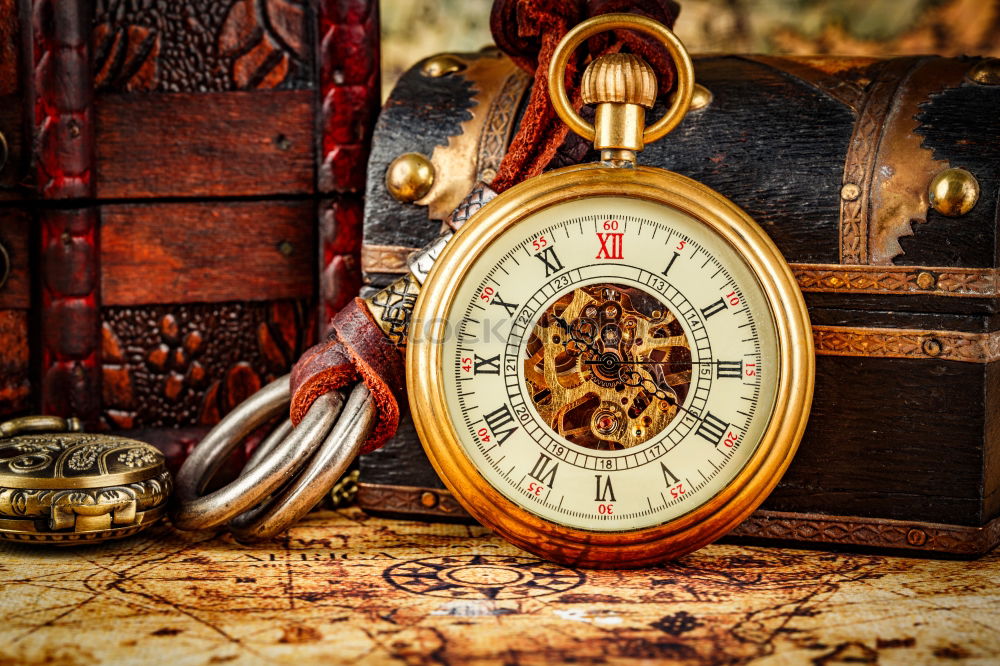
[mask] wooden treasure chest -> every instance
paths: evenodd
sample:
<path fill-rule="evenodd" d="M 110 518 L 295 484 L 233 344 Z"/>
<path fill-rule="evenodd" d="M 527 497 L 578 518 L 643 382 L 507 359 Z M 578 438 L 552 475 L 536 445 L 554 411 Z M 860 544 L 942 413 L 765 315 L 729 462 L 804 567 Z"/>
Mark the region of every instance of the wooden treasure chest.
<path fill-rule="evenodd" d="M 365 162 L 379 99 L 378 14 L 375 0 L 334 0 L 306 3 L 277 0 L 180 0 L 164 3 L 136 3 L 119 0 L 1 0 L 0 5 L 0 267 L 0 417 L 34 411 L 81 417 L 91 429 L 142 430 L 141 438 L 159 443 L 200 434 L 182 430 L 210 425 L 263 384 L 283 374 L 316 337 L 318 323 L 351 299 L 360 285 L 359 251 Z"/>
<path fill-rule="evenodd" d="M 639 161 L 695 178 L 735 201 L 767 231 L 789 261 L 809 306 L 818 358 L 815 397 L 806 436 L 787 474 L 764 505 L 733 533 L 739 537 L 977 555 L 990 550 L 1000 539 L 1000 291 L 998 283 L 998 193 L 1000 178 L 1000 61 L 971 58 L 909 57 L 888 59 L 715 56 L 696 59 L 696 106 L 667 139 L 647 147 Z M 406 270 L 406 256 L 437 237 L 442 221 L 479 179 L 490 183 L 524 111 L 531 78 L 495 49 L 477 53 L 440 55 L 417 64 L 398 82 L 377 123 L 369 166 L 362 261 L 367 291 L 384 287 Z M 407 422 L 385 448 L 362 458 L 359 501 L 370 512 L 434 519 L 462 519 L 467 516 L 436 476 Z M 411 152 L 432 177 L 417 194 L 386 189 L 386 169 Z M 597 159 L 585 146 L 568 139 L 551 166 Z"/>

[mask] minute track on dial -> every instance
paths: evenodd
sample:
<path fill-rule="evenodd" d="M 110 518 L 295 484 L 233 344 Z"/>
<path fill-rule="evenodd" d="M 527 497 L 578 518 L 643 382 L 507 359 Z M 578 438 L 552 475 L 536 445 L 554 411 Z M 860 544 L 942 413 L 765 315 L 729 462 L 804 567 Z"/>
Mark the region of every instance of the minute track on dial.
<path fill-rule="evenodd" d="M 756 380 L 732 381 L 721 393 L 711 386 L 716 379 L 735 376 L 732 368 L 760 364 L 757 327 L 770 319 L 760 309 L 752 278 L 735 270 L 731 255 L 670 212 L 635 209 L 627 200 L 615 199 L 617 208 L 592 207 L 586 214 L 549 214 L 536 218 L 541 224 L 507 239 L 493 238 L 493 250 L 466 277 L 471 291 L 453 301 L 454 324 L 459 340 L 452 369 L 467 435 L 498 482 L 517 496 L 526 495 L 521 470 L 508 467 L 515 459 L 535 463 L 540 451 L 560 466 L 559 491 L 574 483 L 568 465 L 590 473 L 639 474 L 649 465 L 665 461 L 671 473 L 685 483 L 686 493 L 658 504 L 626 509 L 634 499 L 623 487 L 618 495 L 622 521 L 662 511 L 674 512 L 708 498 L 719 481 L 707 485 L 702 479 L 729 478 L 723 471 L 741 459 L 730 446 L 739 440 L 741 450 L 753 450 L 743 444 L 756 413 L 767 413 L 767 397 L 759 404 Z M 640 391 L 675 414 L 675 426 L 637 446 L 601 448 L 589 452 L 547 427 L 533 412 L 530 396 L 522 390 L 524 376 L 517 371 L 523 358 L 521 345 L 550 305 L 580 288 L 592 289 L 602 303 L 601 287 L 636 291 L 661 303 L 661 311 L 675 313 L 677 324 L 688 337 L 691 354 L 682 357 L 655 354 L 601 335 L 603 321 L 588 323 L 558 307 L 548 315 L 549 334 L 559 339 L 554 348 L 575 367 L 562 367 L 588 383 L 602 353 L 613 348 L 617 353 L 601 381 L 607 386 L 621 385 L 628 397 Z M 489 433 L 490 443 L 477 442 L 485 413 L 498 409 L 495 391 L 504 391 L 523 428 L 499 445 L 497 433 Z M 600 228 L 602 219 L 618 219 L 624 236 L 623 259 L 594 261 L 594 226 Z M 557 246 L 564 270 L 545 278 L 542 262 L 523 261 L 525 252 L 530 256 L 534 240 L 542 247 Z M 677 399 L 659 378 L 682 371 L 691 377 L 695 401 Z M 543 508 L 567 518 L 583 518 L 590 512 L 562 494 L 555 504 Z M 662 276 L 663 250 L 685 245 L 666 281 Z M 477 358 L 495 358 L 501 353 L 501 374 L 476 372 Z M 720 300 L 720 295 L 741 300 L 705 319 L 704 305 Z M 738 361 L 724 361 L 712 353 L 713 342 Z M 591 419 L 570 430 L 555 428 L 563 433 L 590 431 Z M 651 480 L 623 481 L 616 476 L 613 484 L 648 484 Z M 615 305 L 612 315 L 619 321 L 622 314 Z M 693 454 L 690 467 L 679 461 Z"/>
<path fill-rule="evenodd" d="M 558 522 L 585 525 L 590 515 L 613 530 L 677 515 L 709 499 L 755 447 L 755 414 L 769 414 L 770 397 L 757 395 L 756 378 L 717 382 L 718 370 L 774 356 L 769 342 L 758 350 L 761 329 L 769 320 L 750 276 L 735 263 L 725 247 L 699 233 L 681 215 L 616 198 L 581 216 L 578 207 L 549 212 L 519 233 L 492 239 L 492 249 L 469 270 L 447 316 L 457 334 L 451 372 L 464 404 L 456 412 L 469 452 L 497 490 Z M 593 219 L 622 218 L 625 260 L 593 261 Z M 557 247 L 565 270 L 546 279 L 541 262 L 525 262 L 523 248 L 542 236 Z M 522 363 L 534 356 L 535 380 L 550 365 L 548 383 L 537 388 L 553 388 L 551 404 L 537 415 L 532 396 L 546 397 L 527 385 Z M 610 476 L 615 492 L 614 515 L 596 518 L 594 475 Z M 661 404 L 667 411 L 660 431 L 653 427 L 633 440 L 611 431 L 642 425 L 642 409 Z M 500 391 L 521 427 L 507 438 L 511 425 L 493 432 L 482 418 L 500 408 Z M 668 281 L 662 280 L 663 245 L 672 248 L 682 240 L 687 244 Z M 705 320 L 700 309 L 735 290 L 741 302 Z M 686 492 L 673 498 L 668 487 L 640 497 L 628 489 L 663 484 L 676 477 Z M 585 420 L 564 417 L 588 392 L 596 396 Z M 617 411 L 618 424 L 601 421 L 600 409 L 623 397 L 629 402 Z M 494 359 L 500 354 L 500 374 L 474 371 L 480 359 Z M 604 446 L 587 445 L 578 438 L 585 432 L 606 437 Z M 679 373 L 684 373 L 680 386 L 690 381 L 690 396 L 675 395 Z M 535 496 L 525 489 L 534 482 L 539 501 L 553 491 L 549 502 L 536 505 Z M 544 454 L 546 474 L 528 475 Z M 588 487 L 587 497 L 576 497 L 570 489 Z M 506 303 L 519 305 L 509 318 Z M 482 428 L 491 441 L 478 442 Z M 469 371 L 460 367 L 467 356 Z"/>

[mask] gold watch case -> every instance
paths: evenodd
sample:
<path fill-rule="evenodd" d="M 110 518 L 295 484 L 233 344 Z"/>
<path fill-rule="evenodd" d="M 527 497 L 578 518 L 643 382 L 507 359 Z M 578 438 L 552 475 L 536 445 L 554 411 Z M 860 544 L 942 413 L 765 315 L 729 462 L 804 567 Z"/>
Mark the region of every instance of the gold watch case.
<path fill-rule="evenodd" d="M 746 213 L 719 193 L 682 175 L 651 167 L 622 168 L 591 164 L 561 168 L 517 185 L 487 204 L 456 234 L 434 266 L 417 299 L 406 356 L 407 385 L 412 415 L 425 451 L 438 475 L 472 516 L 523 549 L 565 564 L 601 568 L 646 566 L 680 556 L 720 538 L 745 519 L 768 496 L 791 461 L 803 433 L 812 399 L 815 364 L 810 324 L 804 300 L 788 266 L 774 243 Z M 443 347 L 440 343 L 458 287 L 487 247 L 507 230 L 533 214 L 560 203 L 599 196 L 631 197 L 666 205 L 696 218 L 738 252 L 757 279 L 772 312 L 778 344 L 778 372 L 776 400 L 762 439 L 747 462 L 720 493 L 682 516 L 652 527 L 623 532 L 599 532 L 567 527 L 544 519 L 514 503 L 486 481 L 464 451 L 449 414 L 445 392 Z"/>

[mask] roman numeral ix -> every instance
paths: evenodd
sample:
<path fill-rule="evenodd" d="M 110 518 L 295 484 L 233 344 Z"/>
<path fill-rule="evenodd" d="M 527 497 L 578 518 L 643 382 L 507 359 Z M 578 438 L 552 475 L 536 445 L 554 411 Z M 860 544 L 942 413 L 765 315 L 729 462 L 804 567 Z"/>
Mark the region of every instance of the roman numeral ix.
<path fill-rule="evenodd" d="M 491 374 L 498 375 L 500 370 L 499 361 L 499 355 L 487 358 L 482 358 L 477 355 L 479 354 L 474 354 L 474 374 Z"/>

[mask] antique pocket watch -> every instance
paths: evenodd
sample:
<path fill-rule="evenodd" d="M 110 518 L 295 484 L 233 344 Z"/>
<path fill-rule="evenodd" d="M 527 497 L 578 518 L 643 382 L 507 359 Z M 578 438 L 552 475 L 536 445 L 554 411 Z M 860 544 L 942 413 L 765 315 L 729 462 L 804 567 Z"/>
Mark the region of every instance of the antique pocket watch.
<path fill-rule="evenodd" d="M 405 368 L 412 416 L 426 453 L 442 480 L 474 517 L 523 549 L 563 563 L 599 567 L 643 566 L 679 556 L 719 538 L 745 519 L 776 485 L 795 452 L 806 423 L 814 382 L 813 346 L 806 306 L 791 272 L 775 245 L 749 216 L 721 194 L 680 174 L 635 164 L 636 153 L 677 126 L 688 109 L 693 89 L 693 67 L 680 41 L 665 26 L 640 16 L 604 15 L 582 23 L 565 36 L 553 56 L 548 78 L 554 105 L 563 121 L 602 152 L 602 162 L 558 169 L 519 184 L 487 203 L 451 238 L 422 285 L 410 325 Z M 564 68 L 575 47 L 596 33 L 622 28 L 644 32 L 663 42 L 677 65 L 678 83 L 671 109 L 653 125 L 644 128 L 644 109 L 655 100 L 655 77 L 648 65 L 636 56 L 616 54 L 593 61 L 583 76 L 584 101 L 596 104 L 595 124 L 590 126 L 573 110 L 565 92 Z"/>

